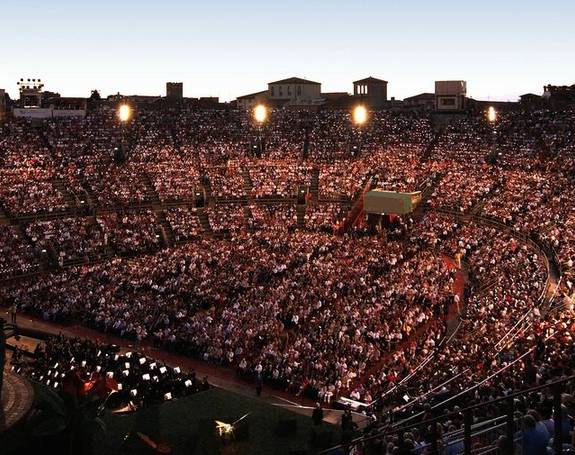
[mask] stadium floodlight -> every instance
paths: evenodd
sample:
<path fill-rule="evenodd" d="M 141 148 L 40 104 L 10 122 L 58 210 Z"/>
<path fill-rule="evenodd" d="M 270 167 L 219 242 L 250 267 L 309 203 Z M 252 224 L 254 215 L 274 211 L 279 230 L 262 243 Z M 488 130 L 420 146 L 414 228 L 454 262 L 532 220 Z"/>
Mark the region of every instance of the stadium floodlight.
<path fill-rule="evenodd" d="M 127 104 L 121 104 L 118 109 L 118 118 L 119 118 L 121 122 L 125 123 L 126 122 L 130 119 L 131 115 L 131 107 Z"/>
<path fill-rule="evenodd" d="M 497 112 L 493 106 L 490 106 L 488 109 L 487 114 L 487 118 L 490 123 L 494 123 L 497 119 Z"/>
<path fill-rule="evenodd" d="M 353 120 L 354 123 L 359 126 L 363 125 L 367 120 L 368 112 L 367 114 L 367 110 L 364 105 L 359 105 L 354 108 L 352 116 Z"/>
<path fill-rule="evenodd" d="M 264 104 L 260 104 L 255 107 L 254 112 L 254 119 L 260 124 L 264 123 L 266 121 L 268 113 L 267 108 Z"/>

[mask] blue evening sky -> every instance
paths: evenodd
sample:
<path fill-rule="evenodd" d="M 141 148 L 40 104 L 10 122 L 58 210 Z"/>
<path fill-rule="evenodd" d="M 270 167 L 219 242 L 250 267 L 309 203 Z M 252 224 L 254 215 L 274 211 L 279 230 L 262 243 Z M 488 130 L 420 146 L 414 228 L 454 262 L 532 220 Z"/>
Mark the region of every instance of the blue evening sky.
<path fill-rule="evenodd" d="M 265 89 L 267 82 L 290 76 L 298 76 L 322 82 L 322 91 L 351 91 L 353 80 L 371 75 L 389 80 L 389 95 L 399 99 L 433 89 L 434 80 L 463 79 L 468 81 L 468 94 L 478 99 L 513 99 L 526 92 L 541 93 L 544 83 L 575 84 L 575 0 L 493 0 L 475 1 L 387 0 L 341 1 L 337 0 L 227 1 L 165 0 L 161 1 L 107 0 L 15 0 L 4 2 L 0 10 L 0 86 L 16 97 L 18 78 L 39 77 L 45 81 L 45 88 L 69 96 L 88 96 L 91 89 L 96 88 L 104 95 L 119 92 L 126 94 L 164 94 L 166 81 L 183 81 L 185 96 L 218 96 L 223 100 Z"/>

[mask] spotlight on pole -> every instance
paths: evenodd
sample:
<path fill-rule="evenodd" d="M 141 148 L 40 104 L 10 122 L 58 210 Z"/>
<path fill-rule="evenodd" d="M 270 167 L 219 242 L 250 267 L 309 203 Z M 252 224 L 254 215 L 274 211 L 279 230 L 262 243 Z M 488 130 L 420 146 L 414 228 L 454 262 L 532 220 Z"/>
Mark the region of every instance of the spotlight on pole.
<path fill-rule="evenodd" d="M 357 158 L 361 154 L 363 142 L 362 131 L 362 127 L 366 122 L 368 117 L 368 113 L 366 107 L 362 105 L 357 105 L 352 112 L 352 119 L 353 123 L 357 126 L 358 130 L 358 143 L 352 145 L 350 151 L 352 158 Z"/>
<path fill-rule="evenodd" d="M 255 120 L 258 125 L 258 132 L 257 141 L 253 148 L 254 154 L 257 158 L 261 157 L 265 147 L 264 142 L 262 139 L 262 127 L 267 118 L 268 114 L 267 107 L 262 104 L 258 104 L 254 109 L 253 115 Z"/>
<path fill-rule="evenodd" d="M 486 114 L 489 125 L 490 123 L 491 135 L 491 150 L 485 157 L 485 162 L 491 165 L 497 165 L 498 161 L 501 154 L 497 152 L 497 118 L 498 114 L 493 106 L 489 106 Z"/>

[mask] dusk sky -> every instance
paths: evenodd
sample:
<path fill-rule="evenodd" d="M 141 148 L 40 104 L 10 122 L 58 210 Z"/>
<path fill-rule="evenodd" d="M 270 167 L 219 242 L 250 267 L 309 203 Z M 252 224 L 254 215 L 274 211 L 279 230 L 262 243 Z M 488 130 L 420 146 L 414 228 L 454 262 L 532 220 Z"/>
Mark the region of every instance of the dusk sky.
<path fill-rule="evenodd" d="M 185 96 L 218 96 L 225 101 L 241 95 L 266 89 L 267 82 L 292 76 L 304 77 L 322 83 L 322 91 L 352 91 L 352 81 L 369 75 L 389 80 L 388 94 L 399 99 L 434 89 L 434 80 L 459 79 L 468 80 L 468 94 L 476 99 L 511 100 L 526 92 L 541 93 L 544 84 L 575 84 L 575 0 L 489 0 L 481 1 L 379 0 L 358 1 L 318 0 L 248 1 L 118 0 L 80 1 L 16 0 L 2 4 L 2 27 L 0 31 L 0 86 L 16 98 L 19 77 L 42 78 L 46 89 L 68 96 L 88 96 L 91 89 L 99 89 L 103 96 L 113 93 L 154 95 L 165 94 L 165 81 L 183 81 Z"/>

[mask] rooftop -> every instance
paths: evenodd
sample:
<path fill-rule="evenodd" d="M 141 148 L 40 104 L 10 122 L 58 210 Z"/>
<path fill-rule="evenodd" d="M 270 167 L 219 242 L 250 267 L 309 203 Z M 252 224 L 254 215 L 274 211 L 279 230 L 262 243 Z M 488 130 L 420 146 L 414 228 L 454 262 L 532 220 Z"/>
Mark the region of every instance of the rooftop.
<path fill-rule="evenodd" d="M 301 84 L 318 85 L 322 85 L 318 82 L 316 82 L 296 77 L 291 77 L 289 78 L 269 83 L 270 85 L 275 84 Z"/>
<path fill-rule="evenodd" d="M 369 77 L 352 82 L 355 84 L 362 83 L 385 83 L 389 82 L 387 81 L 369 76 Z"/>

